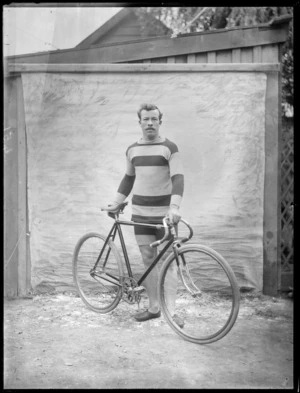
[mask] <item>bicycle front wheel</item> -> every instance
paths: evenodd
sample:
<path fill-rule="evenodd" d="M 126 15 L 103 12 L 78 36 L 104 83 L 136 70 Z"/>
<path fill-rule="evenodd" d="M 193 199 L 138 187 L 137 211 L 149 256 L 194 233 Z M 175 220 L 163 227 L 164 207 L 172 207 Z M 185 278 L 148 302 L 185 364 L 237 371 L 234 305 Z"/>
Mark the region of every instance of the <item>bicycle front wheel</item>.
<path fill-rule="evenodd" d="M 122 261 L 119 253 L 115 245 L 111 240 L 104 246 L 106 238 L 98 233 L 88 233 L 79 239 L 74 251 L 73 260 L 73 276 L 75 284 L 81 298 L 86 305 L 95 312 L 106 313 L 114 309 L 118 304 L 122 296 L 122 280 L 123 274 Z"/>
<path fill-rule="evenodd" d="M 168 323 L 176 333 L 188 341 L 200 344 L 207 344 L 218 340 L 225 336 L 232 328 L 238 315 L 240 294 L 236 278 L 228 262 L 217 252 L 205 246 L 190 244 L 182 246 L 178 249 L 178 265 L 174 254 L 170 255 L 162 267 L 159 280 L 159 294 L 163 313 Z"/>

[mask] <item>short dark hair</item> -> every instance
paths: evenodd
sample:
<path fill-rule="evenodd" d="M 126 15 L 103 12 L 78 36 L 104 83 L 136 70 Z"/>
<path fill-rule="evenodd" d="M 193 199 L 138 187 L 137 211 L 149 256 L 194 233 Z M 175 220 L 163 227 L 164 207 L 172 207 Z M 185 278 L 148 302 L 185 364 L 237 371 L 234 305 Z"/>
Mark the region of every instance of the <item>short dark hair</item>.
<path fill-rule="evenodd" d="M 153 110 L 158 110 L 159 114 L 159 120 L 161 120 L 163 115 L 163 114 L 160 110 L 156 105 L 144 103 L 144 104 L 141 105 L 137 113 L 140 120 L 141 120 L 141 114 L 142 110 L 150 111 Z"/>

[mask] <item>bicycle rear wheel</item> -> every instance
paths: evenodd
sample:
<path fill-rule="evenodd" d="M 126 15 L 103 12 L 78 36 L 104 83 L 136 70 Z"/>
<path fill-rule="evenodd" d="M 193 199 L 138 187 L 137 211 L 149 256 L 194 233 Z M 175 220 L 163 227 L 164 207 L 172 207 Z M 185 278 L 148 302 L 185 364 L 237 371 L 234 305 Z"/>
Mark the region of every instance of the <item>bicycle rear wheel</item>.
<path fill-rule="evenodd" d="M 104 249 L 103 248 L 106 238 L 98 233 L 88 233 L 79 239 L 74 251 L 73 258 L 73 275 L 74 281 L 80 296 L 84 303 L 91 309 L 96 312 L 102 313 L 106 313 L 114 309 L 118 304 L 122 296 L 122 280 L 123 274 L 122 261 L 119 253 L 114 243 L 110 240 Z M 102 249 L 103 251 L 100 258 L 99 258 Z"/>
<path fill-rule="evenodd" d="M 218 340 L 225 336 L 232 328 L 238 315 L 240 294 L 236 278 L 230 266 L 224 258 L 214 250 L 200 245 L 190 244 L 179 247 L 178 252 L 179 268 L 174 254 L 170 255 L 162 267 L 159 279 L 159 294 L 163 313 L 168 323 L 177 334 L 189 341 L 200 344 L 207 344 Z M 175 313 L 185 325 L 181 328 L 173 317 Z M 170 301 L 168 296 L 173 291 L 174 302 Z"/>

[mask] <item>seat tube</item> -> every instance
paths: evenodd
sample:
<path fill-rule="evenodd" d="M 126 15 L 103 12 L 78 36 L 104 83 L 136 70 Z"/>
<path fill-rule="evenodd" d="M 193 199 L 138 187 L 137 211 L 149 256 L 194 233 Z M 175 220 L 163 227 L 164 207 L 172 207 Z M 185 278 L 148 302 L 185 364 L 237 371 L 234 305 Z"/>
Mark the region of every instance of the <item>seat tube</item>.
<path fill-rule="evenodd" d="M 129 276 L 129 277 L 133 277 L 133 276 L 130 264 L 126 247 L 122 231 L 121 226 L 118 222 L 116 222 L 116 226 L 118 231 L 121 245 L 122 248 L 125 261 L 125 262 Z"/>
<path fill-rule="evenodd" d="M 113 242 L 114 240 L 116 235 L 117 227 L 116 229 L 116 224 L 114 224 L 109 233 L 101 250 L 96 262 L 95 267 L 97 266 L 108 243 L 110 238 L 112 237 Z M 111 248 L 109 248 L 107 252 L 103 266 L 104 268 L 106 264 L 111 250 Z"/>

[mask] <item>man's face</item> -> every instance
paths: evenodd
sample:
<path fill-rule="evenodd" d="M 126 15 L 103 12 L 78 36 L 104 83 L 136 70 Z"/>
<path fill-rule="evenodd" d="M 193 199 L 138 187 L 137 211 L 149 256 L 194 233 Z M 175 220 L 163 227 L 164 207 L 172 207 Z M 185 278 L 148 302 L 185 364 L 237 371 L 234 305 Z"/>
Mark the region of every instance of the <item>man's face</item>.
<path fill-rule="evenodd" d="M 151 141 L 158 137 L 159 133 L 159 128 L 161 123 L 159 119 L 159 112 L 156 108 L 155 110 L 145 111 L 147 110 L 142 110 L 141 113 L 141 118 L 139 122 L 141 126 L 143 134 L 144 139 L 150 141 Z"/>

